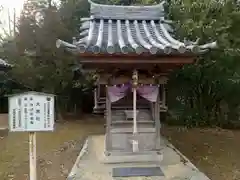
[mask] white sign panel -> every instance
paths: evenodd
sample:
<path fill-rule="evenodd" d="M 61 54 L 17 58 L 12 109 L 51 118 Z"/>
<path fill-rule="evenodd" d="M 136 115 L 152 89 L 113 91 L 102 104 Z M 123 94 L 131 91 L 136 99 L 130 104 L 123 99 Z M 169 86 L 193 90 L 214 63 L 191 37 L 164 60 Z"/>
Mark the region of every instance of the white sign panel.
<path fill-rule="evenodd" d="M 54 127 L 54 95 L 47 94 L 43 93 L 33 92 L 29 92 L 25 93 L 19 94 L 9 97 L 9 121 L 10 131 L 16 132 L 22 131 L 26 132 L 45 131 L 53 131 Z"/>

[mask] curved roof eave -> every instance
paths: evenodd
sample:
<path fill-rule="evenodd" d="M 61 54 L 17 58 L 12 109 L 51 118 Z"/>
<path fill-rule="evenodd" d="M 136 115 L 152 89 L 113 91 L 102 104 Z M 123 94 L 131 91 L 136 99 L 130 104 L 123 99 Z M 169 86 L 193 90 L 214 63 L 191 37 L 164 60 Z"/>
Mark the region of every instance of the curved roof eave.
<path fill-rule="evenodd" d="M 74 53 L 103 54 L 138 54 L 145 53 L 150 54 L 169 55 L 180 54 L 178 55 L 189 54 L 196 55 L 201 54 L 209 50 L 217 47 L 217 43 L 213 42 L 201 45 L 198 44 L 198 39 L 196 42 L 186 41 L 181 42 L 180 40 L 174 38 L 171 33 L 171 28 L 168 27 L 169 21 L 164 19 L 164 9 L 163 5 L 165 1 L 161 2 L 160 4 L 148 6 L 132 6 L 112 5 L 98 4 L 89 0 L 91 7 L 91 13 L 90 17 L 80 19 L 82 21 L 80 29 L 79 39 L 74 38 L 72 44 L 61 40 L 56 41 L 57 48 L 61 46 Z"/>

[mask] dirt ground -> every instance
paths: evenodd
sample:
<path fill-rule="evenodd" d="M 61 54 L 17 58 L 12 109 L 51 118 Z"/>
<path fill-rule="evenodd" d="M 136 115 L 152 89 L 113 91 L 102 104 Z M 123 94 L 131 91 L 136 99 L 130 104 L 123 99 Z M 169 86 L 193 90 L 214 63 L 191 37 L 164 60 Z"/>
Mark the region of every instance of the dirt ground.
<path fill-rule="evenodd" d="M 8 126 L 8 115 L 6 114 L 0 114 L 0 129 L 3 128 L 9 127 Z"/>
<path fill-rule="evenodd" d="M 80 151 L 85 139 L 87 135 L 94 134 L 104 134 L 104 129 L 102 119 L 94 117 L 82 118 L 85 120 L 69 121 L 64 123 L 60 123 L 56 124 L 55 131 L 52 133 L 37 133 L 37 146 L 38 180 L 65 180 L 71 169 Z M 6 134 L 2 137 L 0 137 L 0 180 L 28 180 L 28 171 L 29 167 L 28 158 L 28 137 L 27 133 L 10 133 Z"/>
<path fill-rule="evenodd" d="M 239 141 L 240 137 L 240 131 L 235 131 L 216 129 L 188 129 L 177 127 L 162 126 L 162 134 L 164 135 L 186 156 L 202 171 L 208 175 L 213 180 L 240 180 L 240 145 Z M 77 157 L 86 136 L 92 134 L 104 133 L 103 119 L 92 116 L 87 117 L 83 117 L 77 121 L 70 121 L 63 123 L 57 123 L 55 131 L 52 133 L 38 133 L 37 136 L 38 173 L 38 180 L 65 180 L 73 165 Z M 0 138 L 0 180 L 28 180 L 28 137 L 26 133 L 10 133 L 2 135 Z"/>
<path fill-rule="evenodd" d="M 173 127 L 163 126 L 162 130 L 162 134 L 166 136 L 171 142 L 176 147 L 180 150 L 180 152 L 190 159 L 193 164 L 203 172 L 212 180 L 240 180 L 240 142 L 239 144 L 240 136 L 240 131 L 236 131 L 217 129 L 200 129 L 196 128 L 192 129 L 188 129 L 179 127 Z"/>

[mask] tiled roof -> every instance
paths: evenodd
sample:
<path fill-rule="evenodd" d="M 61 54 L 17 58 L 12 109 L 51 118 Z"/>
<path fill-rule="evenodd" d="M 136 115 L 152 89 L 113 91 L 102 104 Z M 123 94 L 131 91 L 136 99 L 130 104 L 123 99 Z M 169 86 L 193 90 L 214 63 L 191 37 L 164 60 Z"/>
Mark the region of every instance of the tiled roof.
<path fill-rule="evenodd" d="M 168 25 L 164 19 L 163 15 L 164 15 L 163 3 L 152 6 L 120 6 L 102 5 L 91 2 L 91 18 L 82 18 L 82 24 L 80 28 L 80 39 L 78 40 L 74 39 L 72 44 L 61 40 L 57 40 L 57 47 L 63 46 L 69 50 L 80 53 L 88 52 L 98 54 L 98 53 L 111 54 L 117 53 L 124 54 L 132 53 L 139 54 L 143 53 L 156 54 L 169 54 L 173 53 L 182 54 L 186 52 L 195 53 L 200 53 L 216 46 L 215 42 L 203 45 L 199 45 L 195 42 L 182 42 L 174 38 L 169 31 Z"/>

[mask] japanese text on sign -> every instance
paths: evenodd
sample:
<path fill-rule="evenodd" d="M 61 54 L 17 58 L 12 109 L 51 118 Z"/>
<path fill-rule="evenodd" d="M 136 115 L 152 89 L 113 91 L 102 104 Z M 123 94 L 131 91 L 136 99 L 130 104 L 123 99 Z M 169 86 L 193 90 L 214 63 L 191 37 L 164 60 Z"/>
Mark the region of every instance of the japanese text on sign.
<path fill-rule="evenodd" d="M 54 125 L 54 96 L 52 95 L 42 93 L 32 92 L 27 92 L 29 93 L 25 93 L 16 95 L 9 97 L 9 119 L 10 131 L 27 131 L 31 132 L 38 131 L 53 131 Z"/>

